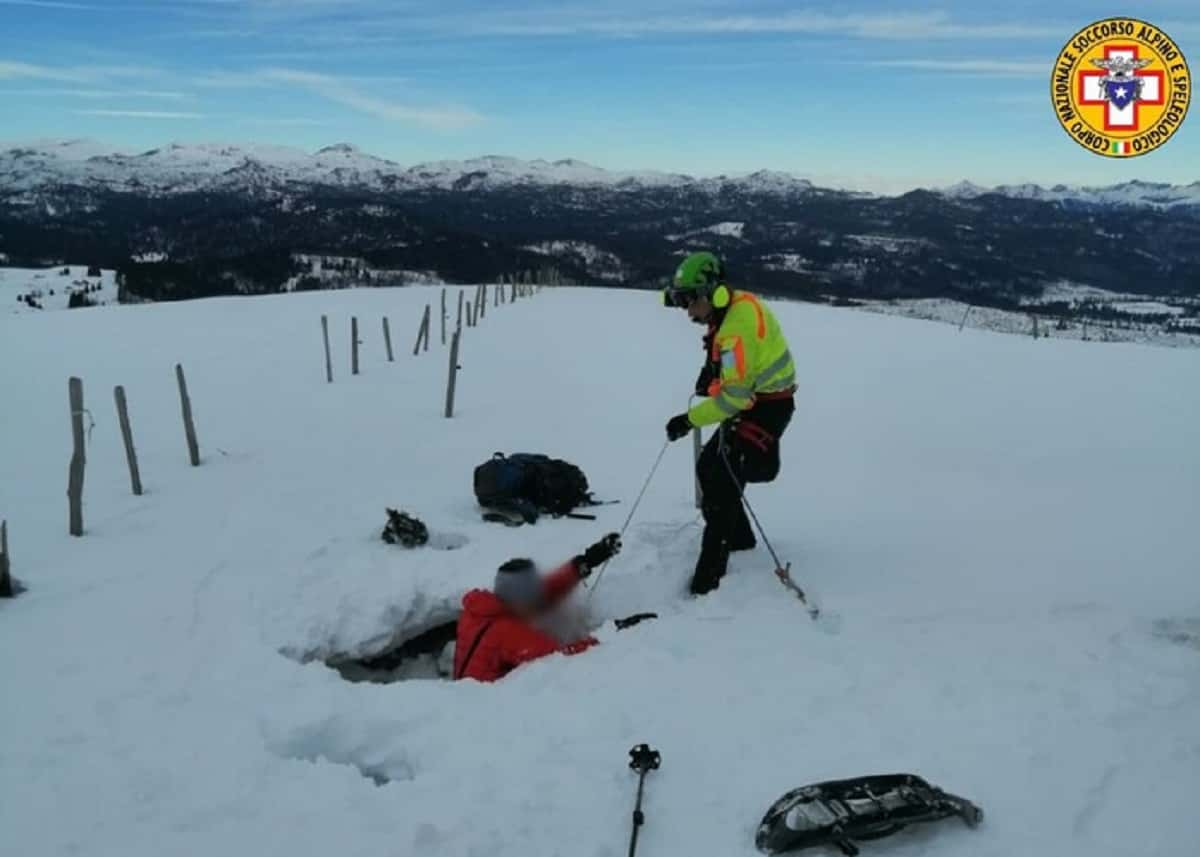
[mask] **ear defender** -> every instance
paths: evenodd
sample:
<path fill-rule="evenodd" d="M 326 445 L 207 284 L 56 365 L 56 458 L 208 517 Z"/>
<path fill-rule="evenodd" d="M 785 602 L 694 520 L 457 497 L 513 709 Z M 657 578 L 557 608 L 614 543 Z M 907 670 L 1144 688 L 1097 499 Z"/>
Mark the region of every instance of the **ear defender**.
<path fill-rule="evenodd" d="M 716 309 L 723 309 L 730 305 L 731 299 L 731 292 L 727 284 L 721 283 L 715 289 L 712 294 L 711 300 L 712 306 Z"/>

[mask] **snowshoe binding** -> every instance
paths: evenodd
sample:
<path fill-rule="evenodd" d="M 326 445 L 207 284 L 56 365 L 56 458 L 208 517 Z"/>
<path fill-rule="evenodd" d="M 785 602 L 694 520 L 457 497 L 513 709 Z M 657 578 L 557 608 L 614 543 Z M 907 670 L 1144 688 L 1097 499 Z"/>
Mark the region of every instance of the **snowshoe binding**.
<path fill-rule="evenodd" d="M 799 849 L 827 845 L 834 845 L 849 857 L 860 854 L 855 841 L 877 839 L 896 833 L 911 824 L 929 822 L 957 815 L 972 829 L 982 821 L 983 811 L 969 801 L 945 792 L 917 776 L 909 774 L 890 774 L 822 782 L 796 789 L 786 794 L 773 804 L 760 823 L 755 838 L 756 848 L 767 854 L 776 854 Z"/>

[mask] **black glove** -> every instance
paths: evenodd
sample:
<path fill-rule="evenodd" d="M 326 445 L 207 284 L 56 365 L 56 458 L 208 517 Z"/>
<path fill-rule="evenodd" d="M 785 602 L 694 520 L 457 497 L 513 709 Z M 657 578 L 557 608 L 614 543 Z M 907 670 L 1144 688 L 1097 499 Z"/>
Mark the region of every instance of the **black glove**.
<path fill-rule="evenodd" d="M 620 552 L 622 545 L 619 533 L 610 533 L 587 549 L 584 553 L 574 558 L 575 565 L 580 577 L 586 579 L 594 569 L 607 561 Z"/>
<path fill-rule="evenodd" d="M 666 431 L 668 440 L 674 442 L 684 437 L 692 431 L 693 427 L 686 413 L 671 418 L 666 425 Z"/>
<path fill-rule="evenodd" d="M 632 615 L 622 619 L 615 620 L 615 625 L 618 630 L 623 630 L 633 626 L 645 620 L 658 618 L 658 614 L 651 612 L 645 612 Z"/>

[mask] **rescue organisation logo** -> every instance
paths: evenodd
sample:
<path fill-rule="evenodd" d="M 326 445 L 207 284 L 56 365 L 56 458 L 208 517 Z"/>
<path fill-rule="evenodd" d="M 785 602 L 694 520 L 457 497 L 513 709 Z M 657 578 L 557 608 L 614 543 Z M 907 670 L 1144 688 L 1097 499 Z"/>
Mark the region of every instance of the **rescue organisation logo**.
<path fill-rule="evenodd" d="M 1051 77 L 1052 100 L 1059 123 L 1077 143 L 1095 154 L 1118 159 L 1148 154 L 1166 143 L 1180 128 L 1186 116 L 1191 98 L 1190 72 L 1185 58 L 1175 41 L 1154 25 L 1132 18 L 1114 18 L 1095 22 L 1076 33 L 1061 50 Z"/>

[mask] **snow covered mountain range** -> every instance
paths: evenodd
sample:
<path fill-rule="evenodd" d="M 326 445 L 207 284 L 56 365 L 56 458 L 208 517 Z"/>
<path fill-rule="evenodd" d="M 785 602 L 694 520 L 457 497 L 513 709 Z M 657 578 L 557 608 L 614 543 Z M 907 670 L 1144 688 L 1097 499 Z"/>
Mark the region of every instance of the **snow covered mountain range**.
<path fill-rule="evenodd" d="M 1191 297 L 1200 293 L 1200 183 L 1179 187 L 1132 182 L 1107 188 L 1006 186 L 990 190 L 967 184 L 888 197 L 819 187 L 802 178 L 775 172 L 700 178 L 670 173 L 609 171 L 576 161 L 526 161 L 496 156 L 404 166 L 339 143 L 311 153 L 285 147 L 175 144 L 134 154 L 78 139 L 0 148 L 0 253 L 12 266 L 34 268 L 80 264 L 118 271 L 128 296 L 156 300 L 411 281 L 490 282 L 517 274 L 555 282 L 600 283 L 653 287 L 665 281 L 680 254 L 701 246 L 721 252 L 738 278 L 765 293 L 812 299 L 944 298 L 1019 310 L 1022 298 L 1039 297 L 1046 285 L 1065 282 L 1126 294 Z M 374 272 L 371 278 L 331 283 L 302 259 L 336 256 L 348 270 Z"/>
<path fill-rule="evenodd" d="M 12 192 L 66 184 L 128 192 L 182 193 L 208 189 L 245 188 L 307 184 L 397 191 L 427 189 L 455 190 L 523 186 L 604 187 L 632 192 L 647 188 L 714 189 L 733 187 L 756 193 L 791 195 L 815 192 L 814 183 L 784 172 L 762 170 L 743 176 L 698 178 L 683 174 L 652 171 L 610 171 L 576 160 L 527 160 L 491 155 L 459 161 L 439 161 L 407 166 L 375 156 L 346 143 L 330 145 L 312 153 L 284 146 L 175 143 L 134 154 L 89 140 L 62 140 L 10 146 L 0 152 L 0 189 Z M 951 199 L 973 199 L 989 194 L 1020 199 L 1105 206 L 1200 207 L 1200 180 L 1184 186 L 1136 181 L 1102 187 L 1018 184 L 988 188 L 966 181 L 933 191 Z"/>
<path fill-rule="evenodd" d="M 644 188 L 716 186 L 732 182 L 749 190 L 786 194 L 810 191 L 813 184 L 785 173 L 762 171 L 738 178 L 695 178 L 686 175 L 651 171 L 619 172 L 601 169 L 578 160 L 527 160 L 491 155 L 460 161 L 438 161 L 408 167 L 364 152 L 346 142 L 329 146 L 312 153 L 281 146 L 176 143 L 139 153 L 125 153 L 88 140 L 66 140 L 11 147 L 0 152 L 0 189 L 16 190 L 68 184 L 119 191 L 177 193 L 216 188 L 298 184 L 302 183 L 381 190 L 452 189 L 459 190 L 489 187 L 569 185 L 583 187 L 605 187 L 635 191 Z"/>

